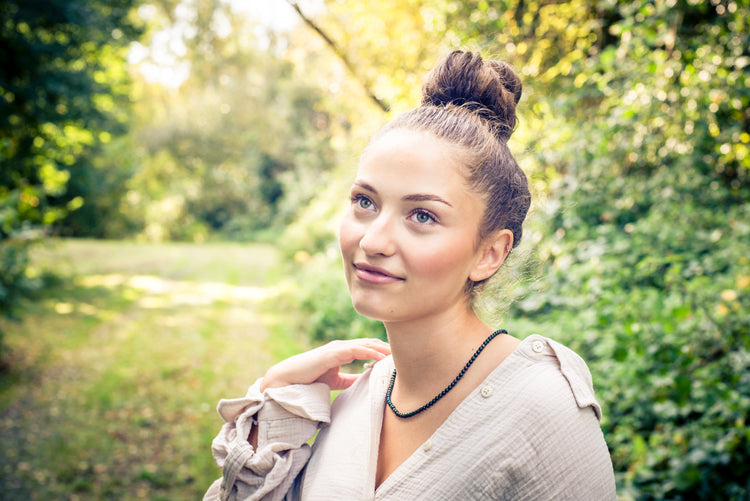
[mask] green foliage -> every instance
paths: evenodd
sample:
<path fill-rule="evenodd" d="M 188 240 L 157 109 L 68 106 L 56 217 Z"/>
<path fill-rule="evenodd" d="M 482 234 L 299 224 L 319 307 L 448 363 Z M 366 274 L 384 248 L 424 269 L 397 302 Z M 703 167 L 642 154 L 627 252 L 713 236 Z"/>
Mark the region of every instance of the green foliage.
<path fill-rule="evenodd" d="M 24 224 L 49 225 L 65 214 L 67 201 L 63 197 L 66 185 L 77 165 L 100 141 L 109 137 L 123 117 L 115 108 L 122 64 L 122 49 L 137 32 L 126 18 L 132 2 L 92 2 L 49 0 L 40 0 L 32 2 L 7 1 L 0 8 L 0 39 L 4 47 L 0 69 L 0 157 L 4 165 L 0 175 L 0 197 L 3 213 L 1 235 L 7 236 Z"/>
<path fill-rule="evenodd" d="M 359 315 L 353 308 L 346 284 L 343 278 L 341 259 L 337 251 L 332 248 L 328 253 L 319 255 L 307 263 L 299 278 L 305 285 L 301 301 L 301 311 L 308 316 L 306 331 L 312 340 L 317 343 L 340 339 L 349 339 L 367 337 L 377 337 L 386 340 L 385 331 L 381 322 L 375 321 Z"/>
<path fill-rule="evenodd" d="M 8 316 L 11 312 L 11 307 L 17 303 L 19 296 L 22 296 L 26 289 L 26 269 L 28 265 L 28 242 L 22 240 L 6 241 L 0 247 L 0 314 Z M 0 336 L 0 345 L 3 339 Z"/>
<path fill-rule="evenodd" d="M 307 251 L 297 251 L 284 270 L 284 274 L 289 277 L 281 295 L 273 300 L 269 307 L 278 310 L 291 311 L 295 313 L 285 320 L 286 328 L 302 331 L 312 346 L 338 339 L 350 339 L 366 337 L 376 337 L 386 340 L 386 335 L 382 323 L 359 315 L 353 308 L 343 274 L 340 254 L 333 244 L 329 243 L 325 251 L 319 252 L 312 256 Z"/>
<path fill-rule="evenodd" d="M 26 250 L 30 230 L 47 230 L 70 210 L 78 208 L 84 201 L 79 197 L 66 195 L 66 188 L 70 179 L 86 171 L 89 154 L 121 128 L 122 114 L 117 107 L 124 62 L 123 49 L 138 32 L 127 18 L 132 0 L 114 2 L 53 0 L 18 1 L 10 0 L 0 4 L 0 102 L 0 251 L 3 266 L 2 291 L 0 295 L 0 312 L 7 312 L 22 289 L 25 278 Z"/>
<path fill-rule="evenodd" d="M 54 229 L 56 236 L 66 236 L 104 238 L 121 238 L 130 236 L 139 229 L 138 222 L 127 210 L 128 182 L 138 170 L 138 157 L 132 153 L 136 149 L 130 136 L 125 135 L 110 140 L 99 148 L 96 155 L 81 164 L 67 183 L 65 196 L 71 209 L 64 218 L 57 222 Z"/>
<path fill-rule="evenodd" d="M 186 50 L 172 56 L 191 70 L 183 82 L 175 71 L 173 85 L 149 83 L 143 75 L 135 96 L 137 102 L 131 135 L 133 175 L 125 181 L 126 190 L 117 194 L 117 208 L 141 235 L 149 239 L 200 240 L 217 236 L 234 240 L 248 240 L 261 230 L 283 227 L 312 196 L 325 179 L 324 173 L 335 163 L 331 146 L 332 126 L 329 113 L 322 105 L 322 92 L 319 86 L 309 83 L 297 65 L 271 39 L 265 48 L 262 29 L 253 20 L 231 12 L 231 5 L 206 1 L 175 5 L 162 4 L 152 19 L 152 39 L 169 32 Z M 179 27 L 188 22 L 194 27 L 192 32 L 181 32 Z M 217 30 L 217 23 L 226 23 L 225 29 Z"/>
<path fill-rule="evenodd" d="M 618 476 L 619 494 L 632 499 L 745 499 L 750 491 L 750 436 L 746 420 L 750 412 L 750 261 L 747 256 L 750 238 L 747 216 L 750 205 L 748 135 L 750 96 L 748 5 L 731 3 L 732 7 L 687 4 L 677 10 L 658 3 L 619 4 L 607 15 L 618 20 L 608 30 L 614 41 L 578 64 L 578 72 L 557 84 L 562 90 L 548 109 L 552 144 L 536 150 L 538 164 L 558 168 L 548 179 L 553 192 L 542 229 L 547 236 L 538 250 L 544 264 L 542 274 L 510 312 L 538 329 L 571 345 L 589 361 L 606 414 L 604 428 Z"/>

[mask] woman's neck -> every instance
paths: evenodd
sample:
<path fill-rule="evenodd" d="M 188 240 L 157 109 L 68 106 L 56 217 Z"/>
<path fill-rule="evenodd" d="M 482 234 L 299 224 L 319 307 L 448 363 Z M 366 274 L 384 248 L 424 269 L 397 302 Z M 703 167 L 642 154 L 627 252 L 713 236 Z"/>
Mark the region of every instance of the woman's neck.
<path fill-rule="evenodd" d="M 471 308 L 467 307 L 462 311 L 445 312 L 439 317 L 406 323 L 385 324 L 396 370 L 398 374 L 396 386 L 400 399 L 406 402 L 416 402 L 431 398 L 445 387 L 457 374 L 477 348 L 491 332 L 491 328 L 481 321 Z"/>

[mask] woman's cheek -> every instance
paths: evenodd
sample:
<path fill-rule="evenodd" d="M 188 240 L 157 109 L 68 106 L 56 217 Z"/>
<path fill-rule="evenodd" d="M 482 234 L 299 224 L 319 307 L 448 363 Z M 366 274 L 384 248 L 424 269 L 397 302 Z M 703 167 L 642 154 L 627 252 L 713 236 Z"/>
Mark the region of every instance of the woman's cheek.
<path fill-rule="evenodd" d="M 339 243 L 342 254 L 346 257 L 347 253 L 351 251 L 351 247 L 356 244 L 357 239 L 356 234 L 356 223 L 351 221 L 351 215 L 347 214 L 342 221 L 339 231 Z"/>

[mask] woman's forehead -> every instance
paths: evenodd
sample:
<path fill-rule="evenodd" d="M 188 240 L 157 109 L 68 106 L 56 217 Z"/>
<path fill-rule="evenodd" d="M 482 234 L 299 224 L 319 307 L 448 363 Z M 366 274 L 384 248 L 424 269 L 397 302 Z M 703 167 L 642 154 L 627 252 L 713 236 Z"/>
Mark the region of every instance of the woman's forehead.
<path fill-rule="evenodd" d="M 360 160 L 358 171 L 358 177 L 384 177 L 389 175 L 402 177 L 403 181 L 418 179 L 426 181 L 432 178 L 447 179 L 459 179 L 463 177 L 460 167 L 460 163 L 455 154 L 455 147 L 427 133 L 406 131 L 391 131 L 369 145 Z"/>
<path fill-rule="evenodd" d="M 372 143 L 360 160 L 355 185 L 376 194 L 415 202 L 428 201 L 436 201 L 448 206 L 458 208 L 481 201 L 481 197 L 470 188 L 464 173 L 464 167 L 455 154 L 455 147 L 427 133 L 407 131 L 391 131 Z"/>

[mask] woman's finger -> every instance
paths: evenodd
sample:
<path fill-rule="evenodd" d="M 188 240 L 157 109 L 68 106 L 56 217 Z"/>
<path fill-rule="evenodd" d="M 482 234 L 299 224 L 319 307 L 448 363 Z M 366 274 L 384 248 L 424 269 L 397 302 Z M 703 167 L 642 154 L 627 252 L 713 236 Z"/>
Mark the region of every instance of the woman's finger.
<path fill-rule="evenodd" d="M 331 390 L 342 390 L 347 388 L 353 384 L 359 377 L 359 374 L 339 373 L 334 377 L 319 380 L 319 382 L 322 382 L 328 385 Z"/>
<path fill-rule="evenodd" d="M 336 389 L 342 389 L 351 385 L 353 380 L 348 377 L 339 380 L 338 376 L 340 367 L 356 360 L 381 360 L 390 354 L 390 346 L 379 339 L 356 339 L 350 340 L 334 341 L 305 353 L 296 355 L 277 364 L 267 371 L 261 389 L 292 384 L 308 384 L 315 381 L 325 382 Z"/>

